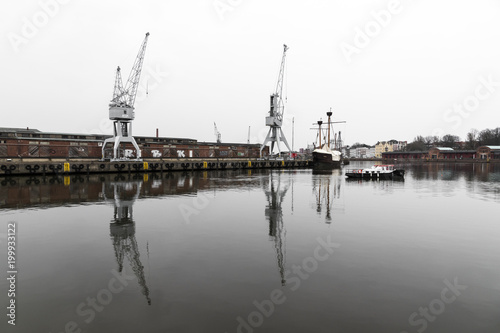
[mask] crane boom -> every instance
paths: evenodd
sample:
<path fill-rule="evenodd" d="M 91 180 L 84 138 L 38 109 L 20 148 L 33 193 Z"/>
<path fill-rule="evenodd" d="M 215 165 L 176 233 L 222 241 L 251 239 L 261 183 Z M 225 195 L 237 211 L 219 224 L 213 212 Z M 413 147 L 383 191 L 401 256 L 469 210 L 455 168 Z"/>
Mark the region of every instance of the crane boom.
<path fill-rule="evenodd" d="M 221 133 L 218 131 L 216 123 L 214 121 L 214 133 L 216 138 L 216 142 L 219 143 L 221 143 Z"/>
<path fill-rule="evenodd" d="M 113 95 L 113 99 L 112 101 L 116 99 L 117 100 L 119 99 L 118 96 L 122 96 L 124 95 L 124 91 L 122 82 L 121 71 L 120 67 L 118 66 L 116 70 L 115 82 L 114 87 Z"/>
<path fill-rule="evenodd" d="M 132 68 L 125 87 L 123 85 L 121 76 L 120 67 L 117 68 L 115 83 L 115 87 L 113 97 L 111 103 L 117 105 L 121 105 L 129 107 L 133 107 L 135 103 L 135 100 L 138 88 L 140 76 L 142 69 L 142 65 L 144 60 L 145 52 L 149 35 L 149 32 L 146 34 L 137 56 L 134 64 Z"/>
<path fill-rule="evenodd" d="M 275 112 L 276 116 L 278 120 L 282 121 L 284 112 L 284 105 L 282 95 L 284 76 L 285 64 L 286 56 L 286 52 L 288 48 L 286 44 L 284 44 L 283 47 L 284 48 L 282 58 L 280 69 L 278 76 L 278 78 L 275 95 L 278 100 L 277 101 L 277 109 Z"/>
<path fill-rule="evenodd" d="M 125 88 L 128 94 L 128 99 L 129 105 L 133 107 L 135 100 L 138 88 L 140 76 L 144 59 L 145 53 L 146 48 L 149 35 L 148 31 L 145 36 L 144 40 L 142 44 L 133 67 L 131 71 Z"/>

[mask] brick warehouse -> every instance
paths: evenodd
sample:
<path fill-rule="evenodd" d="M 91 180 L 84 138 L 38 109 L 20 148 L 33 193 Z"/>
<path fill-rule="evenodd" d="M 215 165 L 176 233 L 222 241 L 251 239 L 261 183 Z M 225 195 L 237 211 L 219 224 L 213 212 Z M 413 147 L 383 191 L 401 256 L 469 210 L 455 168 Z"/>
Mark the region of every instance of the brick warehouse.
<path fill-rule="evenodd" d="M 441 161 L 452 160 L 488 160 L 500 161 L 500 146 L 482 146 L 474 150 L 453 150 L 452 148 L 442 147 L 434 147 L 426 151 L 413 151 L 405 152 L 401 151 L 391 152 L 386 152 L 382 153 L 382 158 L 390 160 L 437 160 Z"/>
<path fill-rule="evenodd" d="M 96 134 L 78 134 L 43 132 L 36 129 L 0 128 L 0 158 L 84 158 L 102 158 L 102 144 L 105 139 L 111 137 L 110 135 Z M 136 136 L 136 140 L 142 152 L 142 157 L 147 158 L 236 158 L 240 157 L 255 158 L 259 157 L 260 144 L 222 143 L 198 142 L 197 140 L 184 138 L 150 137 Z M 109 158 L 112 154 L 111 149 L 107 149 L 104 158 Z M 132 145 L 126 144 L 122 149 L 133 151 Z"/>

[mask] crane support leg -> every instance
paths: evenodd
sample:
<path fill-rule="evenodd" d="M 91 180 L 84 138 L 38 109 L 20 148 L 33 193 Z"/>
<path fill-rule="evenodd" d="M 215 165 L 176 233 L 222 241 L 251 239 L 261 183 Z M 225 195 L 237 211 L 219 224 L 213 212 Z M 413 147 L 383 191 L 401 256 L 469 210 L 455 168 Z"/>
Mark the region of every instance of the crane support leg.
<path fill-rule="evenodd" d="M 271 155 L 272 153 L 274 148 L 274 144 L 276 139 L 276 131 L 274 127 L 270 127 L 270 128 L 266 137 L 260 149 L 260 157 L 262 157 L 262 152 L 269 142 L 271 143 L 270 152 Z"/>
<path fill-rule="evenodd" d="M 281 157 L 280 140 L 280 132 L 279 134 L 277 128 L 273 128 L 274 132 L 274 136 L 275 138 L 278 151 L 278 156 Z"/>
<path fill-rule="evenodd" d="M 285 144 L 285 145 L 291 153 L 292 150 L 291 150 L 289 145 L 283 132 L 282 128 L 279 128 L 281 137 L 281 139 Z"/>
<path fill-rule="evenodd" d="M 141 151 L 138 146 L 134 138 L 132 137 L 131 136 L 131 141 L 133 145 L 136 150 L 136 157 L 137 159 L 141 159 L 142 153 L 141 155 Z"/>
<path fill-rule="evenodd" d="M 122 137 L 118 136 L 116 137 L 115 137 L 113 149 L 113 159 L 117 159 L 119 158 L 119 154 L 120 138 Z"/>

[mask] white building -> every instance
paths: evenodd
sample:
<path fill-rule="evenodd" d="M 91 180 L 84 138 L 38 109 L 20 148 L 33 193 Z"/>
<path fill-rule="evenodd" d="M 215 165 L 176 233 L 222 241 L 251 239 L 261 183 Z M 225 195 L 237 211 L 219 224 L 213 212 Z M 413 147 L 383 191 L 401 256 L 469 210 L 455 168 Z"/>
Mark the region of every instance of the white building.
<path fill-rule="evenodd" d="M 368 148 L 366 147 L 357 147 L 359 148 L 351 149 L 350 154 L 351 157 L 356 158 L 374 158 L 375 156 L 375 148 L 373 147 Z"/>

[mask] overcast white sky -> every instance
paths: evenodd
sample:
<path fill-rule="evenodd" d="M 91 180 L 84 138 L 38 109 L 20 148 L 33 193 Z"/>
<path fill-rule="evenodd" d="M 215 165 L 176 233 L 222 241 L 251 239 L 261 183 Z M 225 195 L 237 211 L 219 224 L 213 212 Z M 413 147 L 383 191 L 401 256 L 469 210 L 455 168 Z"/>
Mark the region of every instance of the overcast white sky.
<path fill-rule="evenodd" d="M 161 0 L 121 1 L 73 0 L 5 1 L 0 16 L 2 39 L 1 75 L 2 117 L 0 127 L 27 127 L 56 132 L 101 132 L 111 134 L 107 108 L 112 95 L 116 65 L 120 65 L 125 82 L 146 32 L 150 33 L 136 106 L 135 135 L 154 135 L 157 127 L 161 136 L 194 138 L 200 141 L 215 141 L 213 123 L 216 122 L 224 142 L 245 142 L 251 125 L 251 143 L 262 142 L 267 132 L 265 121 L 269 108 L 269 96 L 275 88 L 284 42 L 289 46 L 284 93 L 287 98 L 284 130 L 290 144 L 292 140 L 292 118 L 295 119 L 295 148 L 304 147 L 315 140 L 316 134 L 309 128 L 332 107 L 336 120 L 346 120 L 347 124 L 337 126 L 348 145 L 357 141 L 372 144 L 380 140 L 412 140 L 416 135 L 457 134 L 463 139 L 471 128 L 481 129 L 500 127 L 500 0 L 415 0 L 411 1 L 367 0 Z M 149 96 L 143 97 L 146 81 L 149 87 Z"/>

